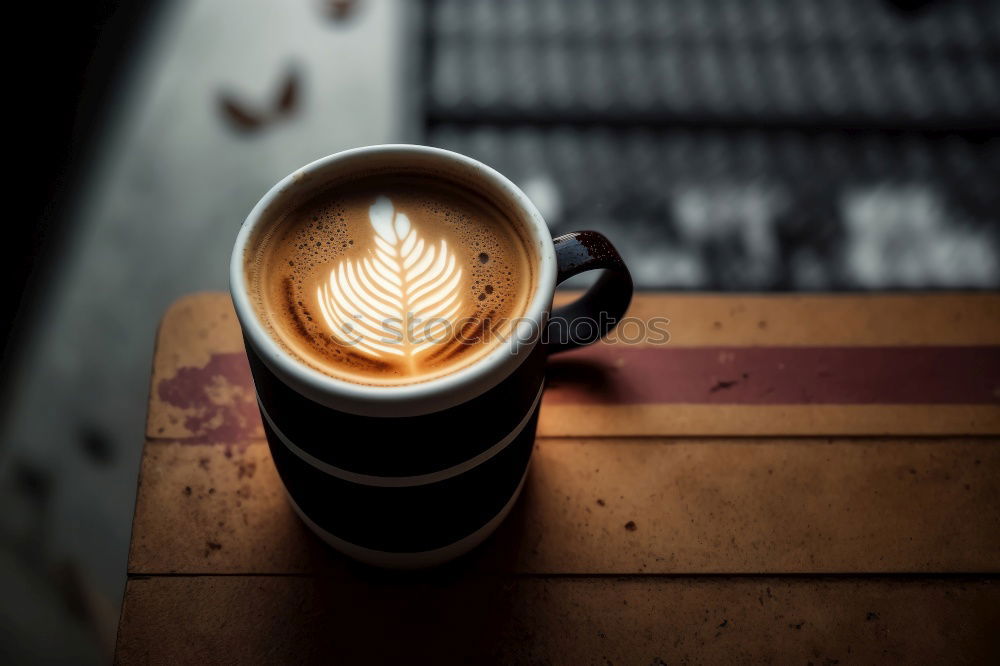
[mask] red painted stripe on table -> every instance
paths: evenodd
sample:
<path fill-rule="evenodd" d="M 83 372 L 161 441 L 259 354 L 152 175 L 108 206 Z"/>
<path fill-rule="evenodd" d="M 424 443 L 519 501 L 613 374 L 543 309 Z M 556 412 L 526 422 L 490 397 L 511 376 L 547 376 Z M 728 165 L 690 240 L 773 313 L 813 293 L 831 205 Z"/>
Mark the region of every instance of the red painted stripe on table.
<path fill-rule="evenodd" d="M 704 348 L 628 347 L 598 345 L 553 357 L 550 361 L 546 404 L 629 404 L 652 403 L 736 404 L 1000 404 L 1000 346 L 882 347 L 719 347 Z"/>
<path fill-rule="evenodd" d="M 191 443 L 231 443 L 264 436 L 246 353 L 233 353 L 213 354 L 206 366 L 183 366 L 171 377 L 160 380 L 157 385 L 155 396 L 164 403 L 182 412 L 185 435 L 180 438 Z"/>

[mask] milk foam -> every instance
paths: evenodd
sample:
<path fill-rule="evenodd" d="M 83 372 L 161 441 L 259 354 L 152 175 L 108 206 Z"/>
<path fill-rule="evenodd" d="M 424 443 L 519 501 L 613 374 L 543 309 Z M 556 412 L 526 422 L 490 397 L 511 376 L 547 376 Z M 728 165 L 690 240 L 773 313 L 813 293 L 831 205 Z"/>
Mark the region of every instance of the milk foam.
<path fill-rule="evenodd" d="M 466 189 L 417 176 L 381 176 L 332 188 L 283 215 L 256 240 L 247 262 L 247 278 L 260 318 L 274 339 L 300 360 L 331 376 L 367 384 L 403 384 L 424 381 L 464 368 L 496 347 L 507 333 L 505 325 L 521 315 L 533 290 L 533 263 L 517 226 L 486 200 Z"/>

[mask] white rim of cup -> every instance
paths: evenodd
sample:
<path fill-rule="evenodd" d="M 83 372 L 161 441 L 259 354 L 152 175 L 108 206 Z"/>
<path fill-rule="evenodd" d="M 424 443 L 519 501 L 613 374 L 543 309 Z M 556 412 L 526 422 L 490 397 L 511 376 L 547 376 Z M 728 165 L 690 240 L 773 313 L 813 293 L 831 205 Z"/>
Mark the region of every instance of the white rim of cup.
<path fill-rule="evenodd" d="M 511 181 L 494 169 L 476 160 L 448 150 L 412 144 L 384 144 L 345 150 L 320 159 L 298 169 L 273 186 L 256 204 L 243 223 L 236 240 L 230 262 L 230 286 L 233 303 L 247 343 L 278 378 L 305 397 L 331 408 L 362 416 L 405 417 L 422 415 L 450 408 L 474 398 L 497 385 L 513 372 L 533 349 L 546 322 L 556 283 L 556 259 L 551 235 L 541 215 L 525 194 Z M 519 327 L 525 335 L 512 335 L 508 343 L 500 345 L 468 367 L 424 382 L 402 385 L 365 385 L 338 379 L 310 367 L 293 356 L 274 340 L 261 322 L 248 294 L 244 264 L 245 247 L 259 225 L 268 221 L 269 208 L 277 198 L 296 188 L 311 175 L 331 169 L 344 162 L 371 156 L 391 157 L 395 154 L 401 157 L 417 154 L 447 163 L 452 167 L 472 171 L 484 187 L 514 204 L 537 251 L 539 262 L 536 284 L 522 317 L 526 323 Z"/>

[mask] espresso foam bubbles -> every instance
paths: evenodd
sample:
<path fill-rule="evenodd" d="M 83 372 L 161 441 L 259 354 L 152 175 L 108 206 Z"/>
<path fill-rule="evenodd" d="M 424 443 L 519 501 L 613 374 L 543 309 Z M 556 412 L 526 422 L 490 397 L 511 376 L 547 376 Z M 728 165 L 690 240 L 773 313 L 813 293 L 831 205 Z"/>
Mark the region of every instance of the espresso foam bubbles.
<path fill-rule="evenodd" d="M 382 174 L 337 185 L 282 213 L 252 242 L 246 257 L 247 284 L 258 316 L 273 339 L 299 360 L 330 376 L 361 384 L 396 385 L 422 382 L 457 371 L 489 353 L 508 335 L 507 325 L 522 315 L 534 290 L 535 272 L 531 251 L 518 224 L 477 193 L 457 185 L 422 176 Z"/>

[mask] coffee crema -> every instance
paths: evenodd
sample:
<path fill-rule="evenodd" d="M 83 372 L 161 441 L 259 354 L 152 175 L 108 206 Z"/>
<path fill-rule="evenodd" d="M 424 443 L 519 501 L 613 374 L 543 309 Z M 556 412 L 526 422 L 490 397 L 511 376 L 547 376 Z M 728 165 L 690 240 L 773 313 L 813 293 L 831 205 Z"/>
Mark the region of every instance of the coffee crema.
<path fill-rule="evenodd" d="M 249 292 L 259 318 L 274 340 L 296 358 L 331 377 L 368 385 L 401 385 L 427 381 L 469 366 L 507 340 L 512 322 L 523 315 L 535 286 L 535 263 L 520 226 L 480 194 L 459 185 L 428 176 L 405 174 L 380 174 L 337 184 L 280 214 L 248 246 L 245 267 Z"/>

